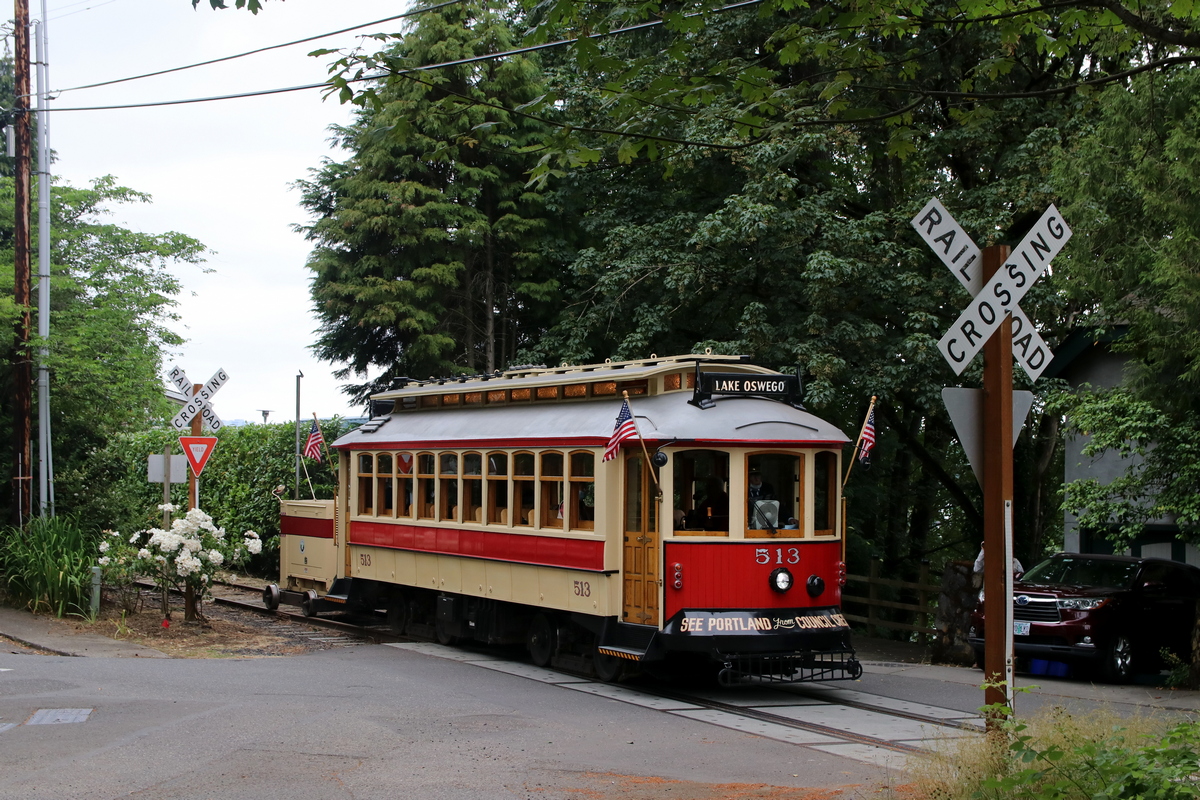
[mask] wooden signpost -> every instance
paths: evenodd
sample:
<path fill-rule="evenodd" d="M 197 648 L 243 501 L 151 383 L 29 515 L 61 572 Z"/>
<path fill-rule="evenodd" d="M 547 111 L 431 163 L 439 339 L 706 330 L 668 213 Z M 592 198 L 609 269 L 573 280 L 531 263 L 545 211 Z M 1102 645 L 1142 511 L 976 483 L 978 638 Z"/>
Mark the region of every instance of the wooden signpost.
<path fill-rule="evenodd" d="M 982 416 L 977 423 L 981 426 L 984 539 L 984 595 L 988 603 L 984 634 L 985 704 L 1012 707 L 1013 657 L 1012 583 L 1013 435 L 1012 359 L 1014 355 L 1035 382 L 1050 361 L 1050 350 L 1017 304 L 1072 235 L 1054 205 L 1048 209 L 1015 249 L 1000 244 L 980 250 L 936 198 L 930 200 L 910 223 L 974 298 L 937 345 L 955 373 L 961 375 L 969 362 L 982 350 L 984 355 Z"/>

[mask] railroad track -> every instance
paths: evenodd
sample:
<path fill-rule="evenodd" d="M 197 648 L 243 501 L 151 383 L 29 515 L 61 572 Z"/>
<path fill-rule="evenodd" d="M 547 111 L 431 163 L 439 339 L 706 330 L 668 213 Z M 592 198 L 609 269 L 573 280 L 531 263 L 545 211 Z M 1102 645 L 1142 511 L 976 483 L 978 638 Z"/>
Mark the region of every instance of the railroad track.
<path fill-rule="evenodd" d="M 621 685 L 620 689 L 635 694 L 629 701 L 637 703 L 637 697 L 670 701 L 811 734 L 907 755 L 927 752 L 926 748 L 905 742 L 794 718 L 762 709 L 726 702 L 686 691 L 674 690 L 646 681 Z M 370 621 L 360 618 L 355 621 L 336 620 L 318 616 L 308 617 L 297 611 L 265 608 L 261 599 L 262 587 L 226 582 L 214 585 L 213 602 L 226 606 L 327 630 L 379 644 L 390 643 L 418 643 L 433 646 L 426 640 L 392 634 L 381 615 Z M 946 729 L 975 733 L 980 731 L 979 722 L 933 716 L 873 703 L 862 699 L 828 698 L 805 694 L 801 691 L 797 696 L 829 706 L 836 706 L 889 718 L 901 719 L 929 726 L 936 731 Z M 562 675 L 591 680 L 590 676 L 559 669 Z M 481 655 L 494 656 L 495 650 L 481 650 Z"/>

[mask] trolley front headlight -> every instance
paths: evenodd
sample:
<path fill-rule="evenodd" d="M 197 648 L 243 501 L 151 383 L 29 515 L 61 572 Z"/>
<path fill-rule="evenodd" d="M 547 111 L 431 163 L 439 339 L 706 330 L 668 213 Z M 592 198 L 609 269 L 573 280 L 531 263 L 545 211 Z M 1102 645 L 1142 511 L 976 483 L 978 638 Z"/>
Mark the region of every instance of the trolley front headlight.
<path fill-rule="evenodd" d="M 771 589 L 779 593 L 784 593 L 791 589 L 794 583 L 794 579 L 792 573 L 786 568 L 780 567 L 771 572 L 769 578 L 769 582 Z"/>

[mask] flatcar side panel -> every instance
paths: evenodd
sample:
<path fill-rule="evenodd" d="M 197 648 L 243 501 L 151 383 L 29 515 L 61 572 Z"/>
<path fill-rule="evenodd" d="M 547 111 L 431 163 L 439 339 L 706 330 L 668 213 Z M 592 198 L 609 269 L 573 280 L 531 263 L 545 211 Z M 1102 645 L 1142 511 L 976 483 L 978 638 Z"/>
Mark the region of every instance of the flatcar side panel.
<path fill-rule="evenodd" d="M 438 527 L 354 519 L 350 524 L 349 539 L 352 544 L 370 545 L 445 555 L 456 555 L 537 565 L 600 571 L 604 569 L 605 542 L 594 535 L 575 537 L 547 534 Z"/>
<path fill-rule="evenodd" d="M 751 542 L 690 542 L 668 541 L 665 548 L 665 610 L 668 619 L 683 609 L 760 609 L 840 606 L 841 590 L 837 583 L 840 541 L 785 541 L 759 540 Z M 792 573 L 794 584 L 788 591 L 780 593 L 770 588 L 770 574 L 781 567 Z M 814 598 L 805 585 L 813 574 L 823 581 L 824 589 Z M 675 573 L 680 575 L 681 589 L 675 586 Z"/>
<path fill-rule="evenodd" d="M 512 565 L 493 562 L 485 562 L 485 580 L 488 586 L 489 596 L 499 601 L 513 601 L 513 585 L 514 581 L 513 573 L 518 569 Z"/>

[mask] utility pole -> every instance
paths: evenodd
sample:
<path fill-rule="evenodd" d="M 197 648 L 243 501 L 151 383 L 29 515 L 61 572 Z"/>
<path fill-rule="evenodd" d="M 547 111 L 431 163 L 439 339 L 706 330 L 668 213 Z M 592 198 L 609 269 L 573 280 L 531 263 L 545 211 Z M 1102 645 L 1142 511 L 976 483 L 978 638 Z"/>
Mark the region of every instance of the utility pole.
<path fill-rule="evenodd" d="M 19 525 L 24 525 L 24 518 L 31 510 L 31 442 L 32 372 L 29 346 L 32 324 L 30 303 L 31 299 L 30 195 L 31 137 L 28 114 L 31 91 L 29 45 L 29 17 L 28 0 L 14 0 L 14 89 L 15 97 L 13 120 L 15 145 L 14 184 L 14 301 L 20 313 L 16 325 L 13 361 L 13 381 L 14 521 Z"/>
<path fill-rule="evenodd" d="M 48 63 L 48 45 L 46 0 L 42 0 L 36 40 L 37 82 L 37 121 L 38 223 L 39 229 L 38 252 L 38 334 L 41 342 L 38 363 L 38 475 L 39 481 L 38 504 L 41 517 L 54 516 L 54 484 L 51 431 L 49 366 L 51 205 L 49 129 L 47 107 L 49 96 Z"/>

